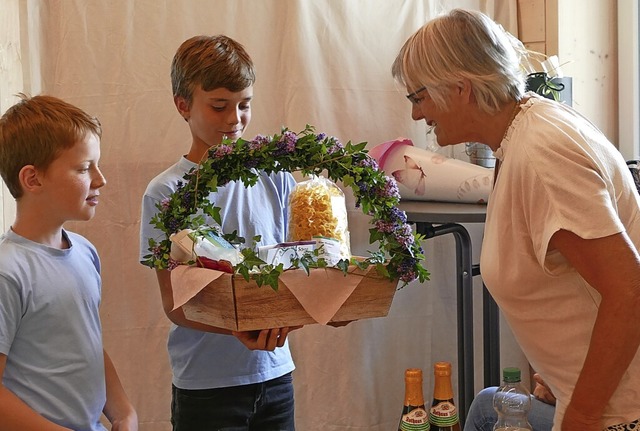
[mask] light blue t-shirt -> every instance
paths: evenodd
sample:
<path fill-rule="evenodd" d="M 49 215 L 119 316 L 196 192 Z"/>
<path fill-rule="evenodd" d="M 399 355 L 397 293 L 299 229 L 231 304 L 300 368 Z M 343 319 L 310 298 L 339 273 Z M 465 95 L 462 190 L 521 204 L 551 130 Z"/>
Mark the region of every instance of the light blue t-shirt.
<path fill-rule="evenodd" d="M 8 356 L 2 384 L 38 413 L 52 422 L 77 431 L 102 431 L 106 429 L 98 422 L 106 401 L 104 362 L 99 309 L 101 294 L 100 262 L 96 251 L 92 244 L 81 236 L 70 232 L 64 232 L 71 248 L 61 250 L 28 240 L 10 230 L 0 237 L 0 353 Z"/>
<path fill-rule="evenodd" d="M 173 325 L 169 332 L 168 348 L 173 374 L 173 384 L 182 389 L 206 389 L 258 383 L 279 377 L 293 370 L 294 366 L 289 349 L 288 343 L 272 352 L 262 351 L 251 351 L 234 336 L 204 332 Z M 209 197 L 221 209 L 222 229 L 226 234 L 237 230 L 239 235 L 245 238 L 249 246 L 253 236 L 262 235 L 260 245 L 275 244 L 286 240 L 287 213 L 287 201 L 290 190 L 295 186 L 295 181 L 291 174 L 282 172 L 268 175 L 262 172 L 256 185 L 247 188 L 240 182 L 230 182 Z M 153 179 L 148 186 L 143 198 L 142 207 L 140 245 L 140 262 L 149 254 L 149 239 L 162 240 L 165 234 L 149 223 L 158 210 L 156 205 L 176 190 L 179 182 L 184 182 L 184 175 L 197 165 L 183 157 L 177 163 Z"/>

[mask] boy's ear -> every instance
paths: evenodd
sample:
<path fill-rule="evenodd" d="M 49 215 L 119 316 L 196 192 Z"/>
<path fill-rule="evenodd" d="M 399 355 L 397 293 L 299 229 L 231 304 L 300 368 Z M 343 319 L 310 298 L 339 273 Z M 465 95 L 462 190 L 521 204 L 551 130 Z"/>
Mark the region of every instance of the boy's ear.
<path fill-rule="evenodd" d="M 177 109 L 180 114 L 185 120 L 186 121 L 188 121 L 190 116 L 190 108 L 189 104 L 184 97 L 180 96 L 174 96 L 174 103 Z"/>
<path fill-rule="evenodd" d="M 38 170 L 32 165 L 25 165 L 19 172 L 19 180 L 22 187 L 25 192 L 34 191 L 38 189 L 41 185 Z"/>

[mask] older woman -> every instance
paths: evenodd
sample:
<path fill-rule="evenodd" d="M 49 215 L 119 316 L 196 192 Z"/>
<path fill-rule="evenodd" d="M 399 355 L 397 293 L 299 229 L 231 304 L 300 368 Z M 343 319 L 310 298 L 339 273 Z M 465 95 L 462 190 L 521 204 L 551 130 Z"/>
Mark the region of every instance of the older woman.
<path fill-rule="evenodd" d="M 500 307 L 533 368 L 541 374 L 557 398 L 553 431 L 588 431 L 638 429 L 640 414 L 640 285 L 640 200 L 622 155 L 595 126 L 570 107 L 526 92 L 517 40 L 482 13 L 456 9 L 427 23 L 407 40 L 391 68 L 394 78 L 408 89 L 414 120 L 424 120 L 433 130 L 441 147 L 470 141 L 488 144 L 498 160 L 494 187 L 489 199 L 481 259 L 483 279 Z"/>

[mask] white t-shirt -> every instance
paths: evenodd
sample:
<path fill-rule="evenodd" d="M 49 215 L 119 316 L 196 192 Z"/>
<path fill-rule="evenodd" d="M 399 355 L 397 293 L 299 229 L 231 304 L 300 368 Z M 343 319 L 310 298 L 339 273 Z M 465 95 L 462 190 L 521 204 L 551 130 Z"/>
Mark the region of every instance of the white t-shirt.
<path fill-rule="evenodd" d="M 618 151 L 596 127 L 569 107 L 531 94 L 531 98 L 524 105 L 514 120 L 496 154 L 501 163 L 497 180 L 489 200 L 481 258 L 481 267 L 484 281 L 504 314 L 517 340 L 534 369 L 542 375 L 558 399 L 553 431 L 558 429 L 585 359 L 601 297 L 568 263 L 557 251 L 549 251 L 549 241 L 554 233 L 562 229 L 571 231 L 585 239 L 599 238 L 626 231 L 636 247 L 640 247 L 640 201 L 624 159 Z M 606 409 L 604 419 L 607 426 L 640 419 L 640 355 L 636 355 Z"/>

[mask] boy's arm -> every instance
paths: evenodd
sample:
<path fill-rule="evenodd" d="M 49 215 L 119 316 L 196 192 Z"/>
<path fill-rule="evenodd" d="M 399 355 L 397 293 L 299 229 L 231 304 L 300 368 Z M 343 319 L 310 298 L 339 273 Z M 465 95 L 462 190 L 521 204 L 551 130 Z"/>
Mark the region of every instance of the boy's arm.
<path fill-rule="evenodd" d="M 173 309 L 173 297 L 170 270 L 156 270 L 156 273 L 160 289 L 163 308 L 168 318 L 177 325 L 201 331 L 221 334 L 232 335 L 239 339 L 245 346 L 251 350 L 267 350 L 272 351 L 277 347 L 282 347 L 289 332 L 300 327 L 290 328 L 280 328 L 266 329 L 259 331 L 253 331 L 237 332 L 192 321 L 187 319 L 184 314 L 182 308 Z"/>
<path fill-rule="evenodd" d="M 122 386 L 114 366 L 108 354 L 104 350 L 104 359 L 107 400 L 103 412 L 112 425 L 112 431 L 138 431 L 138 420 L 136 412 L 129 400 Z"/>
<path fill-rule="evenodd" d="M 6 364 L 7 356 L 0 353 L 0 418 L 3 418 L 0 422 L 0 431 L 70 431 L 69 429 L 55 424 L 49 421 L 32 409 L 2 384 L 2 379 Z"/>

